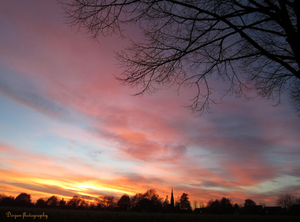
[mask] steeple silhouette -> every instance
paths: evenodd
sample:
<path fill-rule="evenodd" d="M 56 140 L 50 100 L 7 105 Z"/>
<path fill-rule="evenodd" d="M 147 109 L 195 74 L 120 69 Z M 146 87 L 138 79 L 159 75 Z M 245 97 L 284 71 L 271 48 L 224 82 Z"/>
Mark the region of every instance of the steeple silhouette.
<path fill-rule="evenodd" d="M 174 207 L 174 200 L 173 193 L 173 189 L 172 187 L 171 194 L 171 203 L 170 204 L 173 209 Z"/>

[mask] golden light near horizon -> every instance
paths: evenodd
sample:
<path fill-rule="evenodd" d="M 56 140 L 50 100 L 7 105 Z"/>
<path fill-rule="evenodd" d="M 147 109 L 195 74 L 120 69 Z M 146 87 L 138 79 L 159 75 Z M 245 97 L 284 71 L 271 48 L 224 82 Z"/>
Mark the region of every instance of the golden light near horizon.
<path fill-rule="evenodd" d="M 103 185 L 96 181 L 85 181 L 87 182 L 80 183 L 76 185 L 78 191 L 88 191 L 90 189 L 97 191 L 106 191 L 121 194 L 125 194 L 125 193 L 130 195 L 134 195 L 136 193 L 128 191 L 122 189 L 114 188 Z"/>

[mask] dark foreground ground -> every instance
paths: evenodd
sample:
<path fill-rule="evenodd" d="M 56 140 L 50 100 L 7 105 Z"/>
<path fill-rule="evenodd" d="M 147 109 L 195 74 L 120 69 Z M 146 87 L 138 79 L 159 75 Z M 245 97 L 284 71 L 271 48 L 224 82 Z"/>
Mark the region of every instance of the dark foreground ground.
<path fill-rule="evenodd" d="M 30 221 L 34 222 L 38 221 L 57 222 L 64 222 L 68 221 L 77 222 L 144 222 L 213 222 L 300 222 L 300 216 L 274 216 L 266 215 L 268 216 L 250 215 L 210 215 L 184 214 L 150 213 L 121 212 L 104 212 L 100 211 L 78 210 L 47 209 L 26 208 L 14 207 L 0 207 L 0 221 Z"/>

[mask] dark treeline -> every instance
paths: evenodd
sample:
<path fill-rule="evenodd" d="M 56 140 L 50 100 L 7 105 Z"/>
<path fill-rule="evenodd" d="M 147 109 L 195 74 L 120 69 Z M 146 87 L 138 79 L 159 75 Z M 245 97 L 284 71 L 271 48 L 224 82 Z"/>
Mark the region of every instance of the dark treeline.
<path fill-rule="evenodd" d="M 99 196 L 98 198 L 94 199 L 88 196 L 75 196 L 68 200 L 60 199 L 56 196 L 52 196 L 47 198 L 40 198 L 34 203 L 31 199 L 31 195 L 26 193 L 21 193 L 15 198 L 11 196 L 0 195 L 0 206 L 10 206 L 25 207 L 44 208 L 67 209 L 89 210 L 108 211 L 123 211 L 146 212 L 184 213 L 211 214 L 236 214 L 277 215 L 300 215 L 300 198 L 287 194 L 278 197 L 275 207 L 267 207 L 262 205 L 258 205 L 251 199 L 246 199 L 244 205 L 240 206 L 231 202 L 230 199 L 224 197 L 220 200 L 211 200 L 208 202 L 206 207 L 196 208 L 192 212 L 192 210 L 188 194 L 184 193 L 181 196 L 176 202 L 169 201 L 168 196 L 164 199 L 159 196 L 153 188 L 143 193 L 138 193 L 132 197 L 125 194 L 119 199 L 118 199 L 113 196 Z"/>

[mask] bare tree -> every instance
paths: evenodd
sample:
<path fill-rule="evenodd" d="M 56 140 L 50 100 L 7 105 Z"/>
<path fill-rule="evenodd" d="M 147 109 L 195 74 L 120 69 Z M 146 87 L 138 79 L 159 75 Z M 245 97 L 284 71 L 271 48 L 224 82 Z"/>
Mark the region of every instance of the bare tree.
<path fill-rule="evenodd" d="M 283 92 L 288 91 L 295 106 L 300 112 L 300 31 L 300 1 L 296 0 L 149 0 L 72 0 L 65 2 L 61 0 L 70 24 L 87 28 L 94 38 L 103 35 L 117 34 L 124 36 L 123 29 L 132 24 L 139 25 L 145 37 L 144 41 L 134 42 L 125 51 L 120 51 L 117 55 L 125 69 L 124 76 L 118 78 L 129 84 L 143 87 L 137 94 L 142 94 L 146 92 L 155 92 L 159 87 L 178 84 L 178 91 L 181 86 L 195 87 L 196 91 L 191 103 L 191 109 L 201 112 L 207 111 L 214 100 L 212 96 L 212 82 L 217 78 L 225 81 L 225 94 L 231 93 L 241 97 L 248 90 L 255 88 L 262 97 L 270 99 L 276 98 L 279 102 Z"/>
<path fill-rule="evenodd" d="M 194 199 L 193 206 L 194 204 L 194 209 L 198 208 L 198 202 L 195 200 Z"/>
<path fill-rule="evenodd" d="M 290 194 L 286 194 L 278 196 L 277 200 L 276 201 L 276 205 L 279 206 L 280 206 L 288 210 L 288 212 L 290 208 L 295 204 L 299 204 L 300 202 L 300 198 L 297 198 L 297 197 Z"/>

